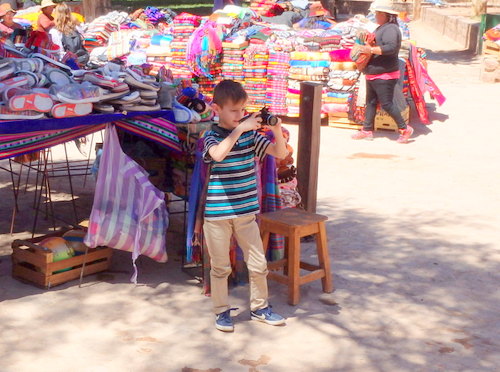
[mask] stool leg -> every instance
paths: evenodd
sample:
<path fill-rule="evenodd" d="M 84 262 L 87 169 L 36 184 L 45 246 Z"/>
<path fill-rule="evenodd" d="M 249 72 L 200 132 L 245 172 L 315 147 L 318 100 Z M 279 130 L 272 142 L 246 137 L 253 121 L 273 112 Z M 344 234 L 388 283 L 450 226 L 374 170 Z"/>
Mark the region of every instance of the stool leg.
<path fill-rule="evenodd" d="M 263 232 L 262 230 L 261 236 L 263 244 L 264 255 L 265 253 L 266 255 L 269 244 L 270 234 L 270 233 L 268 230 L 264 230 Z"/>
<path fill-rule="evenodd" d="M 330 260 L 328 252 L 328 248 L 326 231 L 324 222 L 319 222 L 319 233 L 316 234 L 317 240 L 317 244 L 319 264 L 325 273 L 325 277 L 322 278 L 322 285 L 324 293 L 331 293 L 334 289 L 330 266 Z"/>
<path fill-rule="evenodd" d="M 288 239 L 288 291 L 289 301 L 288 301 L 290 305 L 298 305 L 300 298 L 300 238 L 294 233 Z"/>
<path fill-rule="evenodd" d="M 283 267 L 283 274 L 284 276 L 288 276 L 288 265 L 289 259 L 288 255 L 289 247 L 289 237 L 287 236 L 284 237 L 285 241 L 284 257 L 286 263 Z"/>

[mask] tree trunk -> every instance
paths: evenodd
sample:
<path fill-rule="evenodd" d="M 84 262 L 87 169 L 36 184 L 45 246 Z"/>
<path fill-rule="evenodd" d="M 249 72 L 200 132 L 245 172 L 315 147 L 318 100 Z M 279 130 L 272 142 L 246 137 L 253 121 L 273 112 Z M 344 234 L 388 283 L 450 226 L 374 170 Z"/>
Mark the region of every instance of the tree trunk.
<path fill-rule="evenodd" d="M 94 20 L 94 19 L 111 11 L 111 0 L 83 0 L 83 13 L 86 22 L 90 22 Z"/>
<path fill-rule="evenodd" d="M 487 4 L 488 0 L 472 0 L 472 5 L 473 17 L 477 17 L 483 14 L 486 14 L 487 12 Z"/>

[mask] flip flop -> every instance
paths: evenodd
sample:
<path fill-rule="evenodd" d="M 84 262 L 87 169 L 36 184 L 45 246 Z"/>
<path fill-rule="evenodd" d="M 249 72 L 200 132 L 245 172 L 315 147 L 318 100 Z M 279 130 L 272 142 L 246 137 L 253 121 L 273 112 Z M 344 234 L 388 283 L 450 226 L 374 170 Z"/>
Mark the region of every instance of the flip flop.
<path fill-rule="evenodd" d="M 63 118 L 81 116 L 89 115 L 92 111 L 93 107 L 92 103 L 61 103 L 53 106 L 51 111 L 51 115 L 55 118 Z"/>
<path fill-rule="evenodd" d="M 105 113 L 114 113 L 115 111 L 114 107 L 112 105 L 102 104 L 94 104 L 93 107 L 94 110 L 98 112 Z"/>
<path fill-rule="evenodd" d="M 71 68 L 70 67 L 51 58 L 40 53 L 34 53 L 30 56 L 33 58 L 38 58 L 42 60 L 43 62 L 52 64 L 55 66 L 65 70 L 69 72 L 71 71 Z"/>
<path fill-rule="evenodd" d="M 121 105 L 121 110 L 126 111 L 156 111 L 160 110 L 160 105 L 150 106 L 142 105 L 138 104 L 140 105 L 131 104 L 133 105 Z"/>
<path fill-rule="evenodd" d="M 150 90 L 139 90 L 140 97 L 143 99 L 157 99 L 158 97 L 158 93 L 154 91 Z"/>
<path fill-rule="evenodd" d="M 190 123 L 193 118 L 192 111 L 186 107 L 178 103 L 176 99 L 173 100 L 172 109 L 176 122 L 181 123 Z"/>
<path fill-rule="evenodd" d="M 30 110 L 40 112 L 49 112 L 53 106 L 53 102 L 50 96 L 46 94 L 40 93 L 32 93 L 27 95 L 21 95 L 15 96 L 9 99 L 9 108 L 13 111 L 19 111 Z"/>
<path fill-rule="evenodd" d="M 12 65 L 7 65 L 1 68 L 0 69 L 0 80 L 6 79 L 13 75 L 15 71 L 15 67 Z"/>
<path fill-rule="evenodd" d="M 58 69 L 51 69 L 50 71 L 46 72 L 45 73 L 46 76 L 51 83 L 58 86 L 62 86 L 67 85 L 72 83 L 72 82 L 69 76 L 65 73 Z"/>
<path fill-rule="evenodd" d="M 17 76 L 6 80 L 2 81 L 2 83 L 4 86 L 4 88 L 0 90 L 3 91 L 9 88 L 18 87 L 28 85 L 29 81 L 29 78 L 25 76 Z"/>
<path fill-rule="evenodd" d="M 150 106 L 155 106 L 157 104 L 157 100 L 155 99 L 145 99 L 141 98 L 139 102 L 140 104 Z"/>
<path fill-rule="evenodd" d="M 30 119 L 34 120 L 36 119 L 40 119 L 44 117 L 44 114 L 42 113 L 31 111 L 21 111 L 17 112 L 10 110 L 7 106 L 1 105 L 0 106 L 0 120 L 14 120 L 21 119 L 26 120 Z"/>
<path fill-rule="evenodd" d="M 15 72 L 15 76 L 23 76 L 27 77 L 28 81 L 26 85 L 29 87 L 33 87 L 37 85 L 39 82 L 39 80 L 37 74 L 33 72 L 29 71 L 20 70 L 20 71 Z"/>

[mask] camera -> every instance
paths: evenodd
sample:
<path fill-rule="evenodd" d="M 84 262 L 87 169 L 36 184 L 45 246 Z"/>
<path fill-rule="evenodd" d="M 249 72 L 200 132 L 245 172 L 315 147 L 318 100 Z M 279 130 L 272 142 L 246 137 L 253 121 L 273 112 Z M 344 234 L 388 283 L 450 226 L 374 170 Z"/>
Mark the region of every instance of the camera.
<path fill-rule="evenodd" d="M 259 112 L 258 116 L 256 117 L 261 117 L 262 121 L 261 125 L 273 126 L 277 125 L 278 121 L 278 117 L 270 113 L 269 112 L 267 107 L 263 107 Z M 252 114 L 249 114 L 240 119 L 240 123 L 244 121 L 249 118 Z"/>
<path fill-rule="evenodd" d="M 260 114 L 257 116 L 260 116 L 262 119 L 262 123 L 263 125 L 274 126 L 278 123 L 278 117 L 270 113 L 269 112 L 267 107 L 263 107 L 260 111 Z"/>

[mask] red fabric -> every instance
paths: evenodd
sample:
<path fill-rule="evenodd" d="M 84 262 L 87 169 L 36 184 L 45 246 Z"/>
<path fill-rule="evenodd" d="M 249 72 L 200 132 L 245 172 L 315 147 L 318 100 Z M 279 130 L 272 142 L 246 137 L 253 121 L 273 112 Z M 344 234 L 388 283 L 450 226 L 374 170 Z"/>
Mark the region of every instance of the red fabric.
<path fill-rule="evenodd" d="M 366 75 L 366 79 L 369 80 L 373 80 L 377 79 L 386 80 L 399 79 L 400 77 L 400 72 L 401 71 L 397 70 L 396 71 L 388 73 L 385 73 L 373 75 Z"/>
<path fill-rule="evenodd" d="M 406 66 L 408 74 L 408 80 L 410 91 L 416 107 L 419 117 L 420 121 L 424 124 L 431 124 L 428 117 L 428 113 L 423 95 L 418 86 L 418 82 L 417 82 L 414 69 L 408 59 L 406 62 Z"/>

